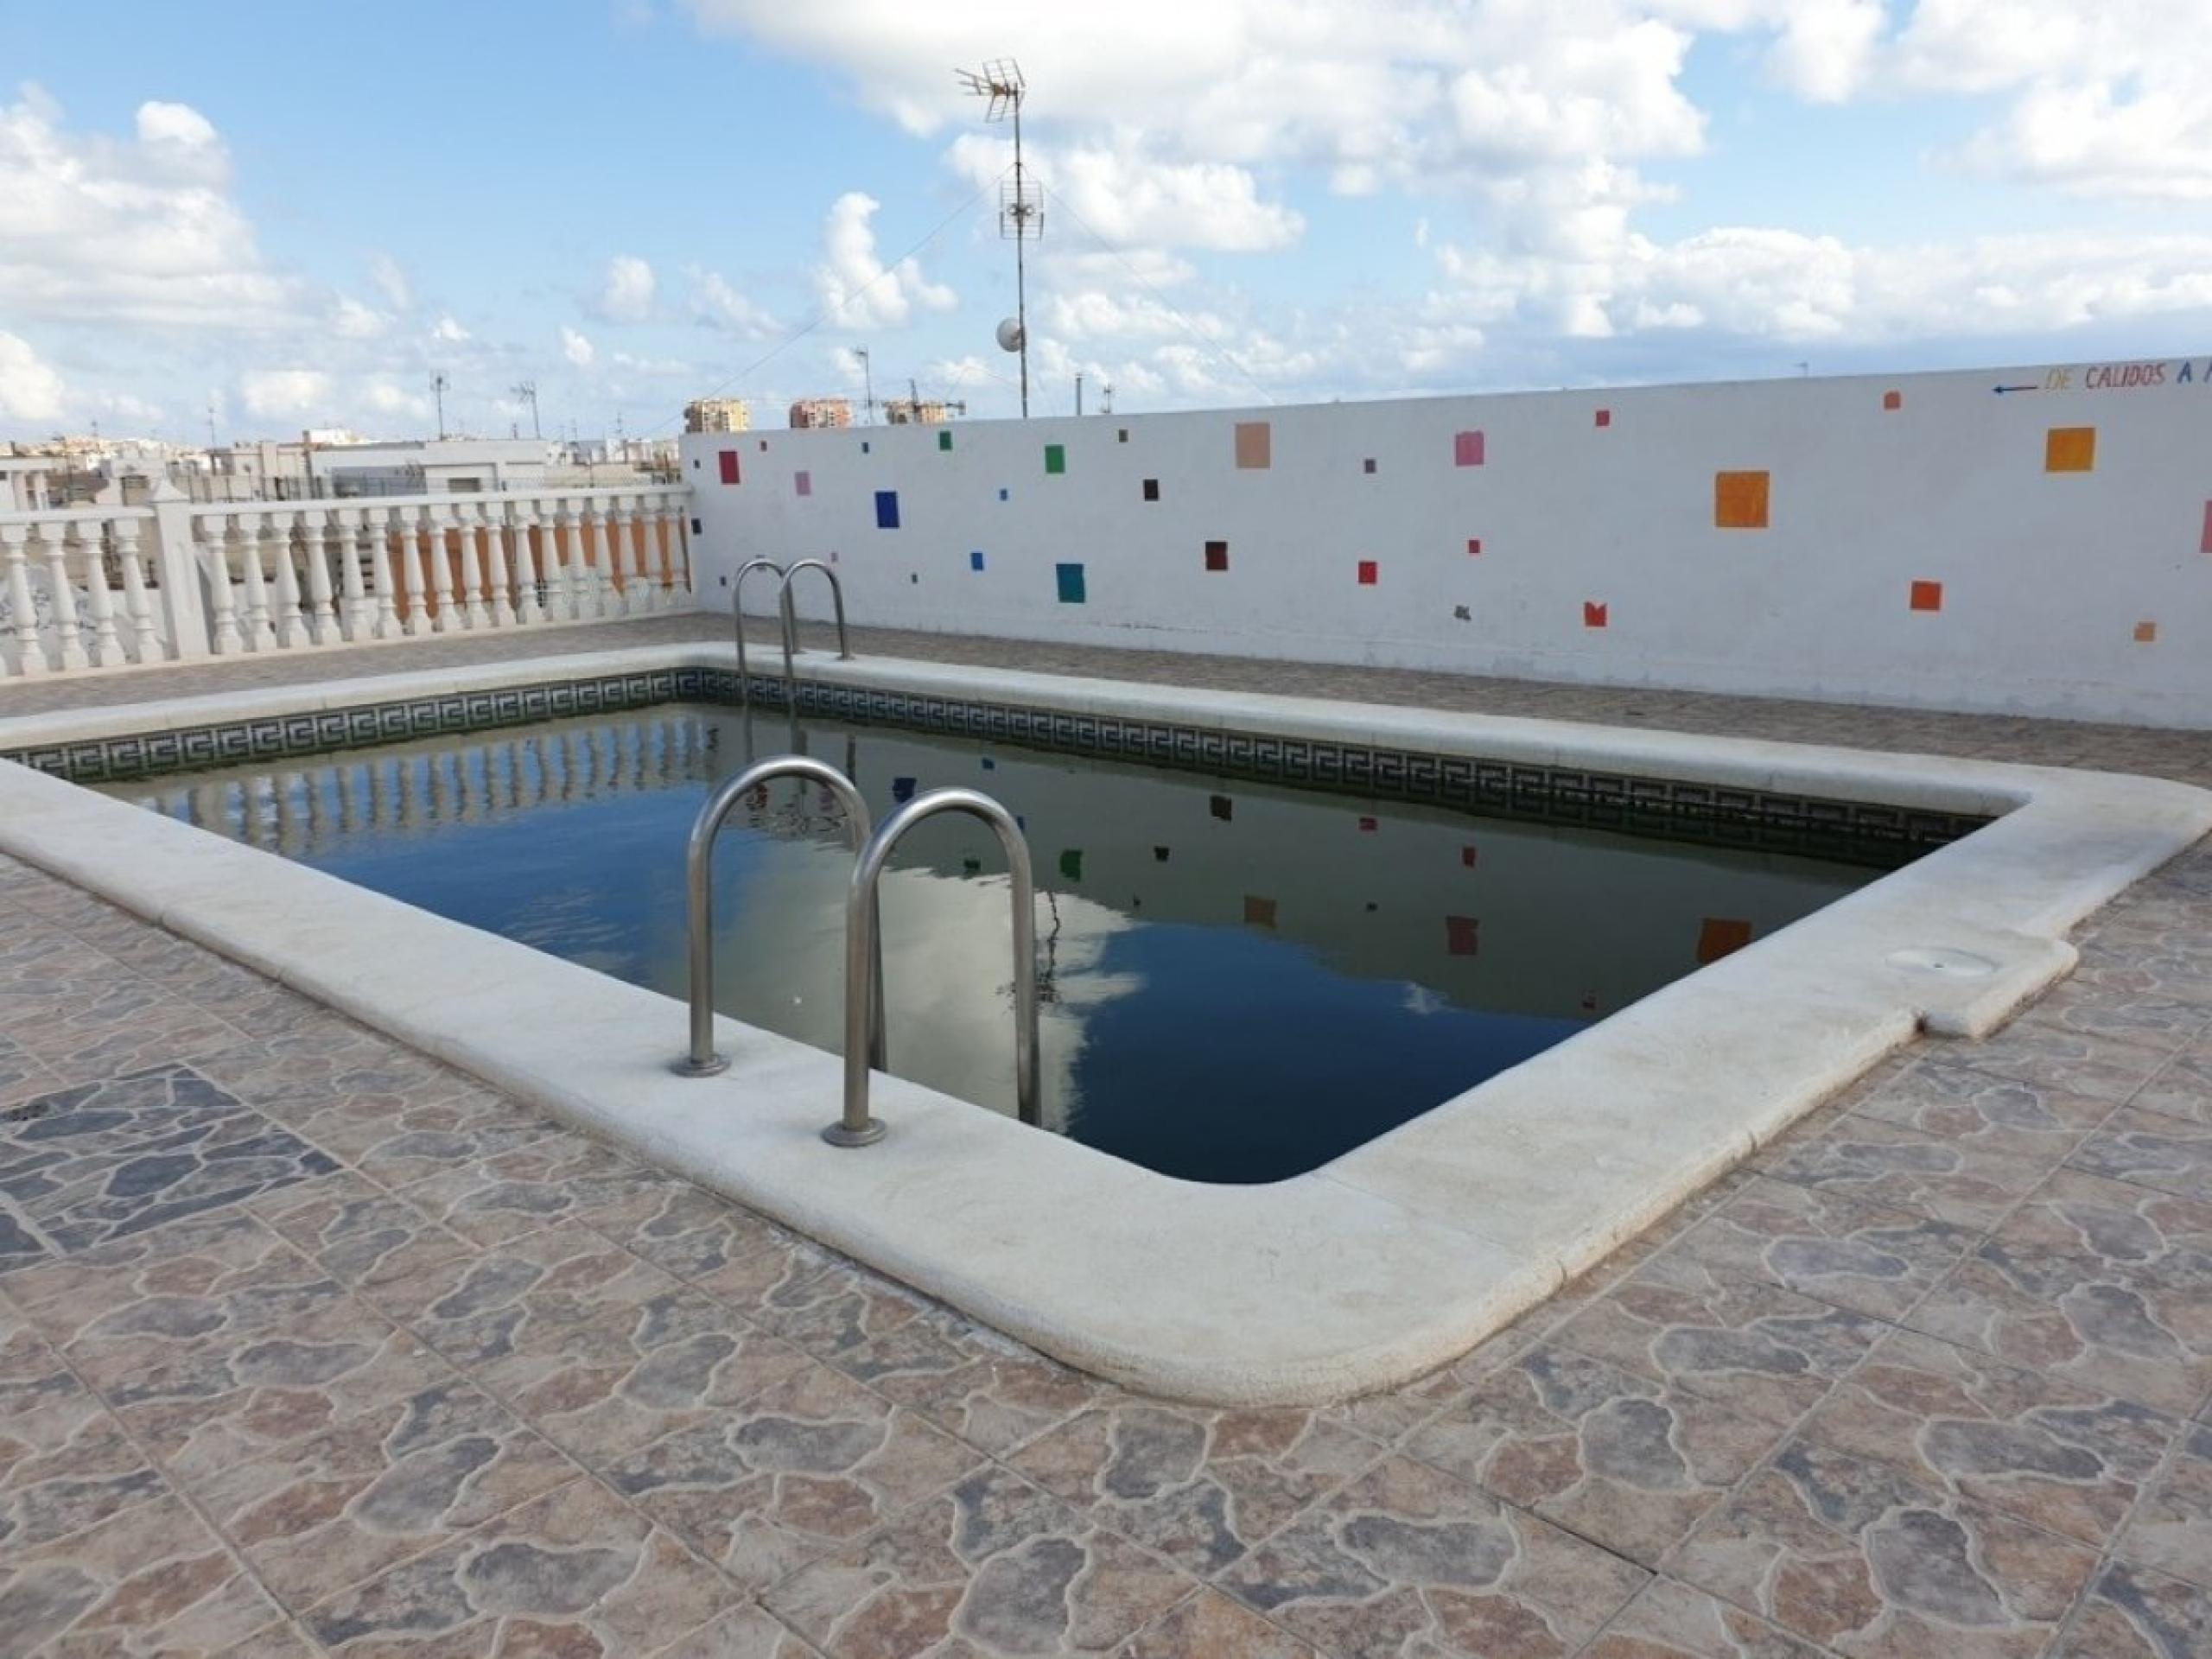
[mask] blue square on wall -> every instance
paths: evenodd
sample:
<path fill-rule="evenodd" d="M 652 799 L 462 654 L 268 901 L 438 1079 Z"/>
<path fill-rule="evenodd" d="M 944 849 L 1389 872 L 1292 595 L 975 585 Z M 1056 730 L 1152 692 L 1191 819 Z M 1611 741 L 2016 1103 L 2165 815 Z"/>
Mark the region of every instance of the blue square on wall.
<path fill-rule="evenodd" d="M 899 527 L 899 512 L 898 497 L 896 491 L 877 491 L 875 494 L 876 521 L 879 528 L 895 529 Z"/>
<path fill-rule="evenodd" d="M 985 556 L 982 550 L 972 550 L 969 556 L 969 567 L 972 571 L 982 572 L 985 568 Z"/>
<path fill-rule="evenodd" d="M 1001 487 L 998 492 L 998 499 L 1001 503 L 1009 500 L 1009 490 L 1005 487 Z"/>
<path fill-rule="evenodd" d="M 1058 602 L 1080 604 L 1086 602 L 1084 568 L 1081 563 L 1058 563 L 1055 567 Z"/>

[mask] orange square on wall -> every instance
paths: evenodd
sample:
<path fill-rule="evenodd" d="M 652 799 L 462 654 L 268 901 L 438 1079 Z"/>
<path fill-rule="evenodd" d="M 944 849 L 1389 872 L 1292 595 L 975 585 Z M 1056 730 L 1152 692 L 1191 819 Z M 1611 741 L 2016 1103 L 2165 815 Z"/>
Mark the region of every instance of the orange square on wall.
<path fill-rule="evenodd" d="M 1885 391 L 1882 408 L 1886 411 L 1895 411 L 1902 407 L 1901 393 L 1895 390 Z"/>
<path fill-rule="evenodd" d="M 1236 423 L 1234 442 L 1236 467 L 1242 469 L 1268 469 L 1271 466 L 1271 423 L 1267 421 Z"/>
<path fill-rule="evenodd" d="M 1716 472 L 1714 492 L 1714 524 L 1720 528 L 1768 528 L 1769 522 L 1770 474 L 1767 471 Z"/>
<path fill-rule="evenodd" d="M 1911 582 L 1910 591 L 1910 609 L 1917 612 L 1941 612 L 1942 602 L 1942 583 L 1934 581 L 1916 580 Z"/>
<path fill-rule="evenodd" d="M 1701 965 L 1709 963 L 1745 947 L 1751 941 L 1752 925 L 1748 920 L 1706 917 L 1701 922 L 1697 948 L 1697 960 Z"/>
<path fill-rule="evenodd" d="M 2154 621 L 2146 620 L 2137 623 L 2133 631 L 2133 639 L 2138 643 L 2155 643 L 2157 636 L 2157 626 Z"/>
<path fill-rule="evenodd" d="M 2046 439 L 2045 469 L 2049 473 L 2089 472 L 2094 468 L 2096 429 L 2093 427 L 2049 428 Z"/>

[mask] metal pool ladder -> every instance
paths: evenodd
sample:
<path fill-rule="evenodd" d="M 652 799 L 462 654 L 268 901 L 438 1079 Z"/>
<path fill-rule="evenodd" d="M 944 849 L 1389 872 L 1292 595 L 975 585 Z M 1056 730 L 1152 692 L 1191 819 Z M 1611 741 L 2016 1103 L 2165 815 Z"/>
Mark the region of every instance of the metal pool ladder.
<path fill-rule="evenodd" d="M 896 843 L 921 820 L 944 812 L 961 812 L 980 818 L 994 830 L 1007 857 L 1011 879 L 1015 1010 L 1015 1057 L 1018 1114 L 1024 1124 L 1039 1124 L 1037 989 L 1035 960 L 1033 881 L 1026 839 L 1012 813 L 988 796 L 967 787 L 947 787 L 923 793 L 893 811 L 867 841 L 857 859 L 847 899 L 842 1117 L 823 1130 L 823 1138 L 836 1147 L 861 1147 L 882 1139 L 887 1127 L 869 1113 L 868 1021 L 873 1018 L 880 1040 L 882 995 L 877 884 Z M 881 1070 L 880 1050 L 873 1065 Z"/>
<path fill-rule="evenodd" d="M 732 582 L 736 653 L 741 685 L 741 702 L 749 707 L 750 695 L 745 630 L 745 614 L 742 609 L 742 586 L 747 576 L 754 570 L 763 569 L 773 570 L 781 577 L 785 575 L 785 567 L 775 560 L 762 556 L 747 561 L 737 569 Z"/>
<path fill-rule="evenodd" d="M 772 779 L 788 776 L 806 779 L 827 787 L 840 803 L 855 849 L 864 851 L 870 842 L 870 816 L 863 798 L 848 776 L 826 764 L 804 756 L 785 755 L 760 762 L 721 784 L 702 809 L 691 830 L 687 845 L 688 937 L 690 991 L 690 1046 L 686 1056 L 672 1063 L 672 1070 L 686 1077 L 712 1076 L 726 1069 L 729 1060 L 714 1050 L 711 864 L 713 844 L 728 815 L 748 791 Z M 886 1064 L 879 957 L 870 957 L 871 1002 L 859 1039 L 871 1064 L 880 1070 Z"/>
<path fill-rule="evenodd" d="M 810 568 L 821 571 L 830 582 L 838 643 L 838 660 L 850 660 L 842 584 L 836 570 L 823 560 L 809 558 L 796 562 L 783 573 L 779 594 L 785 691 L 793 733 L 797 734 L 799 702 L 793 658 L 803 649 L 798 643 L 795 605 L 791 594 L 793 582 L 801 572 Z"/>

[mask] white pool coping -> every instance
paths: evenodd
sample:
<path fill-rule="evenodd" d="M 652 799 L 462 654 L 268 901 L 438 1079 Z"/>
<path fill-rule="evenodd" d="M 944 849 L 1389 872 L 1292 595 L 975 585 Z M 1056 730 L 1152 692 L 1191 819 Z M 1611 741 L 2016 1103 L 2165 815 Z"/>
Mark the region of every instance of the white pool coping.
<path fill-rule="evenodd" d="M 1224 1186 L 1175 1180 L 893 1077 L 877 1077 L 874 1108 L 891 1133 L 872 1148 L 837 1150 L 817 1135 L 839 1109 L 841 1063 L 832 1055 L 723 1018 L 717 1040 L 734 1064 L 715 1079 L 680 1079 L 667 1068 L 685 1039 L 682 1003 L 16 765 L 0 765 L 0 848 L 857 1258 L 1070 1363 L 1150 1394 L 1236 1406 L 1322 1402 L 1398 1384 L 1455 1356 L 1662 1217 L 1916 1032 L 1977 1037 L 2073 966 L 2072 925 L 2212 829 L 2212 792 L 2145 778 L 892 660 L 837 661 L 806 657 L 811 679 L 1299 737 L 1325 738 L 2002 817 L 1995 823 L 1675 983 L 1318 1170 L 1268 1185 Z M 728 650 L 695 643 L 581 653 L 0 720 L 0 749 L 463 690 L 729 663 Z M 1899 951 L 1978 955 L 1993 970 L 1968 979 L 1897 963 Z"/>

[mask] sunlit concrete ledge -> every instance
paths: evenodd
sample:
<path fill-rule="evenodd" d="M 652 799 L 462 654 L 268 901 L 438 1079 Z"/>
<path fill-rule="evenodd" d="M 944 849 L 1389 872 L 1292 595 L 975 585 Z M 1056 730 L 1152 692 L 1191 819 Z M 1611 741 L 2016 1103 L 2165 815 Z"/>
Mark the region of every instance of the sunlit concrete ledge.
<path fill-rule="evenodd" d="M 874 1148 L 837 1151 L 817 1138 L 838 1108 L 840 1063 L 827 1054 L 725 1019 L 717 1039 L 734 1063 L 719 1078 L 683 1080 L 666 1068 L 684 1041 L 680 1003 L 19 766 L 0 765 L 0 847 L 812 1236 L 1074 1364 L 1147 1392 L 1217 1403 L 1313 1403 L 1398 1383 L 1459 1352 L 1661 1217 L 1919 1029 L 1971 1039 L 2072 967 L 2072 924 L 2212 829 L 2212 792 L 2139 778 L 875 659 L 804 658 L 810 678 L 1219 727 L 1258 735 L 1328 738 L 1993 815 L 1998 821 L 1655 995 L 1314 1172 L 1266 1186 L 1212 1186 L 1166 1178 L 894 1077 L 878 1078 L 874 1106 L 892 1133 Z M 0 721 L 0 749 L 168 729 L 221 719 L 730 660 L 727 648 L 690 643 L 567 655 Z"/>

